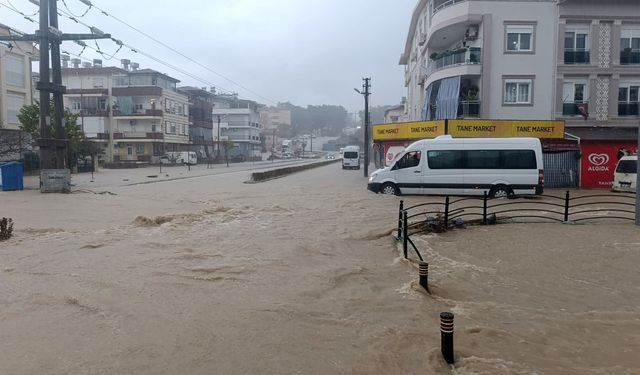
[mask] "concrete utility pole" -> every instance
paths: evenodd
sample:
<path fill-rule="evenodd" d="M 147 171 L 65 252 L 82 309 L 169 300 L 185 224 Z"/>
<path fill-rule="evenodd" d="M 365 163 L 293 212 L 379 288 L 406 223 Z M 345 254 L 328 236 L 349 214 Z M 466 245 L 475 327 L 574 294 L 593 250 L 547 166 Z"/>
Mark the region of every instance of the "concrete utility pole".
<path fill-rule="evenodd" d="M 370 84 L 371 78 L 363 78 L 363 91 L 357 90 L 359 89 L 354 89 L 355 91 L 364 96 L 365 103 L 364 118 L 364 178 L 368 177 L 369 157 L 369 132 L 370 122 L 369 103 L 370 89 L 371 85 Z"/>
<path fill-rule="evenodd" d="M 62 84 L 60 53 L 60 45 L 62 41 L 77 41 L 85 39 L 107 39 L 111 38 L 110 34 L 105 34 L 94 28 L 92 34 L 64 34 L 58 28 L 57 0 L 40 0 L 39 27 L 35 34 L 29 34 L 18 36 L 0 36 L 0 41 L 23 41 L 38 42 L 40 50 L 39 73 L 41 78 L 36 87 L 40 93 L 40 138 L 38 142 L 40 150 L 41 170 L 54 169 L 64 169 L 68 167 L 66 161 L 68 141 L 66 137 L 63 121 L 64 115 L 63 96 L 65 88 Z M 51 116 L 49 106 L 51 94 L 53 94 L 55 114 L 55 138 L 51 131 Z"/>

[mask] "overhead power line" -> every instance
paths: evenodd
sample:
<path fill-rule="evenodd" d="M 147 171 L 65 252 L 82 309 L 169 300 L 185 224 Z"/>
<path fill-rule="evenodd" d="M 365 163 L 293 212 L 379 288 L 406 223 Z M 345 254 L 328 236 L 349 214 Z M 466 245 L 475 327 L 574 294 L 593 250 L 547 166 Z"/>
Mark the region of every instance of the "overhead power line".
<path fill-rule="evenodd" d="M 121 19 L 120 18 L 109 13 L 92 3 L 93 8 L 99 10 L 104 15 L 110 17 L 137 32 L 166 48 L 188 60 L 236 86 L 245 90 L 273 104 L 277 104 L 276 102 L 235 81 L 216 71 L 192 58 L 183 53 L 149 34 L 134 26 Z M 78 0 L 86 4 L 87 0 Z"/>

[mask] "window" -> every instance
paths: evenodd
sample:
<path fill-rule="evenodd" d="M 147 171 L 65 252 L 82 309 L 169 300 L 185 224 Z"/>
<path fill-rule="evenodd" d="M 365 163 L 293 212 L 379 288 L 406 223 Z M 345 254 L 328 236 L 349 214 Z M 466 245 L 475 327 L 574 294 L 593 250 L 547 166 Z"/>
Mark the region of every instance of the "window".
<path fill-rule="evenodd" d="M 531 150 L 500 150 L 501 156 L 501 169 L 538 169 L 537 164 L 535 151 Z"/>
<path fill-rule="evenodd" d="M 358 158 L 358 153 L 356 152 L 345 152 L 344 154 L 344 158 L 347 159 L 351 159 Z"/>
<path fill-rule="evenodd" d="M 565 81 L 563 85 L 563 103 L 582 103 L 586 101 L 587 95 L 587 89 L 586 80 L 577 80 L 573 81 Z"/>
<path fill-rule="evenodd" d="M 107 109 L 106 99 L 104 98 L 99 98 L 98 101 L 98 109 L 103 111 Z"/>
<path fill-rule="evenodd" d="M 135 110 L 139 111 L 143 109 L 143 105 L 141 104 L 136 104 L 134 105 L 135 109 Z"/>
<path fill-rule="evenodd" d="M 421 156 L 421 152 L 417 151 L 412 151 L 414 152 L 409 152 L 405 154 L 402 158 L 397 161 L 394 169 L 402 169 L 418 167 L 420 164 Z"/>
<path fill-rule="evenodd" d="M 183 123 L 182 128 L 182 133 L 180 134 L 186 135 L 186 127 Z"/>
<path fill-rule="evenodd" d="M 504 95 L 504 104 L 532 104 L 532 80 L 528 79 L 520 80 L 513 79 L 505 80 Z"/>
<path fill-rule="evenodd" d="M 170 112 L 171 103 L 172 103 L 170 100 L 166 99 L 165 102 L 165 112 L 168 113 Z"/>
<path fill-rule="evenodd" d="M 25 94 L 16 94 L 10 93 L 6 95 L 7 101 L 7 122 L 10 124 L 20 124 L 18 117 L 17 117 L 21 108 L 25 105 Z"/>
<path fill-rule="evenodd" d="M 144 154 L 144 144 L 136 144 L 136 154 Z"/>
<path fill-rule="evenodd" d="M 177 134 L 176 131 L 176 123 L 171 122 L 170 125 L 171 123 L 171 134 Z"/>
<path fill-rule="evenodd" d="M 92 81 L 93 87 L 96 88 L 100 88 L 104 87 L 104 79 L 102 78 L 93 78 Z"/>
<path fill-rule="evenodd" d="M 463 155 L 462 151 L 452 150 L 445 151 L 428 151 L 427 155 L 428 159 L 428 165 L 430 169 L 460 169 L 464 168 L 463 161 Z"/>
<path fill-rule="evenodd" d="M 501 152 L 496 150 L 471 150 L 465 152 L 466 162 L 465 167 L 469 169 L 499 169 L 501 162 Z"/>
<path fill-rule="evenodd" d="M 640 115 L 640 84 L 636 83 L 621 83 L 619 88 L 618 99 L 618 116 L 636 116 Z"/>
<path fill-rule="evenodd" d="M 79 98 L 77 99 L 73 99 L 72 104 L 72 109 L 75 110 L 81 110 L 82 108 L 80 99 Z"/>
<path fill-rule="evenodd" d="M 633 50 L 640 51 L 640 27 L 636 28 L 624 27 L 621 32 L 621 51 L 628 49 Z"/>
<path fill-rule="evenodd" d="M 619 102 L 623 102 L 630 103 L 638 102 L 639 100 L 640 85 L 631 85 L 619 88 Z"/>
<path fill-rule="evenodd" d="M 534 45 L 534 25 L 506 25 L 506 52 L 533 52 L 534 50 L 533 43 Z"/>
<path fill-rule="evenodd" d="M 637 173 L 637 161 L 633 160 L 623 160 L 619 162 L 619 163 L 616 170 L 616 173 L 620 173 L 633 174 Z"/>
<path fill-rule="evenodd" d="M 9 85 L 21 88 L 25 88 L 25 77 L 26 75 L 25 70 L 24 57 L 10 53 L 4 56 L 5 62 L 5 71 L 6 83 Z"/>
<path fill-rule="evenodd" d="M 589 43 L 588 36 L 589 28 L 588 26 L 567 26 L 567 31 L 565 32 L 564 51 L 564 64 L 590 64 Z"/>
<path fill-rule="evenodd" d="M 164 130 L 166 134 L 170 134 L 170 126 L 168 121 L 165 121 L 165 123 Z"/>

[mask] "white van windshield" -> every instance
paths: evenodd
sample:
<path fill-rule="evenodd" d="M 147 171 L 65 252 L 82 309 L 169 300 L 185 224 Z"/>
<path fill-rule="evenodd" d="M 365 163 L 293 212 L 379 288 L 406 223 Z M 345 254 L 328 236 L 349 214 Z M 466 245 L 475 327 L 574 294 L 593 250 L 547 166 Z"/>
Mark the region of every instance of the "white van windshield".
<path fill-rule="evenodd" d="M 358 158 L 358 153 L 356 152 L 350 151 L 352 152 L 345 152 L 344 154 L 344 158 L 347 159 L 351 159 Z"/>
<path fill-rule="evenodd" d="M 623 160 L 619 162 L 616 171 L 618 173 L 633 174 L 637 173 L 637 161 L 633 160 Z"/>

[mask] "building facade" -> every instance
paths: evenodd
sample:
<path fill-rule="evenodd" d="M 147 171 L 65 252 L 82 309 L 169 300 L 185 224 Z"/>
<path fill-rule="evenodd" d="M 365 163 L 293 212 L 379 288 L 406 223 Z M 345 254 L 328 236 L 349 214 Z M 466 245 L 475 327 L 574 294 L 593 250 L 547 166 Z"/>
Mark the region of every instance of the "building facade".
<path fill-rule="evenodd" d="M 68 88 L 65 97 L 65 105 L 74 113 L 80 115 L 79 120 L 87 137 L 92 138 L 104 144 L 107 162 L 158 162 L 160 157 L 167 151 L 181 151 L 189 148 L 189 103 L 187 95 L 178 92 L 176 86 L 178 80 L 150 69 L 139 70 L 136 66 L 130 67 L 129 60 L 123 60 L 123 68 L 109 67 L 102 67 L 98 59 L 97 66 L 63 68 L 63 84 Z"/>
<path fill-rule="evenodd" d="M 32 62 L 38 60 L 38 51 L 31 43 L 23 42 L 0 42 L 0 129 L 17 130 L 21 126 L 17 116 L 22 106 L 33 104 L 33 94 L 31 76 L 31 66 Z M 7 36 L 22 34 L 0 23 L 0 35 Z"/>
<path fill-rule="evenodd" d="M 286 109 L 274 107 L 261 108 L 260 115 L 262 123 L 266 148 L 272 152 L 282 152 L 282 141 L 289 138 L 292 126 L 291 117 L 291 111 Z"/>
<path fill-rule="evenodd" d="M 185 86 L 179 88 L 179 91 L 187 96 L 189 101 L 189 115 L 190 127 L 189 133 L 193 151 L 197 153 L 199 158 L 205 158 L 209 159 L 214 157 L 214 147 L 216 146 L 217 134 L 214 134 L 214 125 L 213 110 L 215 103 L 215 93 L 202 88 Z"/>
<path fill-rule="evenodd" d="M 263 136 L 263 129 L 259 112 L 260 108 L 259 104 L 253 101 L 241 99 L 234 96 L 219 95 L 216 101 L 216 105 L 213 110 L 214 120 L 220 119 L 220 132 L 222 141 L 227 141 L 227 151 L 230 158 L 240 158 L 244 160 L 257 159 L 261 158 L 264 141 Z"/>

